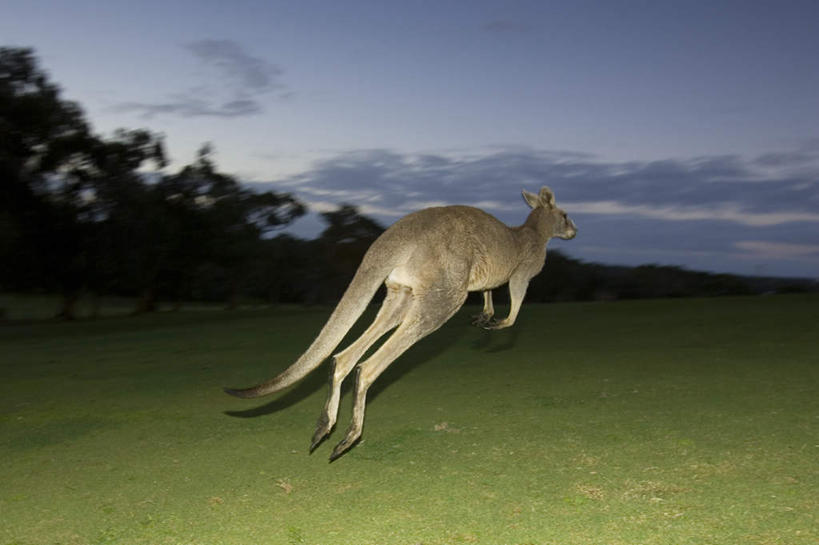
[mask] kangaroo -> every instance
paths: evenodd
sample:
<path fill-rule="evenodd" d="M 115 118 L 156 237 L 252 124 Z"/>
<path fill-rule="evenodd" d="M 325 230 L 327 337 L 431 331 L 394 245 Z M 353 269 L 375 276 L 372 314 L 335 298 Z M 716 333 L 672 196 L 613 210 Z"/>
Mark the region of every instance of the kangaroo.
<path fill-rule="evenodd" d="M 330 355 L 363 312 L 382 282 L 386 284 L 387 294 L 373 322 L 365 332 L 348 347 L 335 355 L 328 396 L 310 446 L 311 453 L 329 434 L 336 424 L 343 379 L 357 366 L 352 420 L 345 437 L 332 451 L 330 461 L 337 459 L 362 436 L 367 391 L 379 375 L 409 347 L 444 324 L 464 303 L 469 291 L 484 291 L 484 310 L 473 323 L 488 330 L 510 327 L 515 323 L 530 279 L 540 272 L 545 262 L 547 242 L 552 238 L 573 239 L 578 230 L 564 211 L 556 207 L 553 191 L 544 186 L 537 195 L 523 190 L 524 200 L 532 209 L 523 225 L 510 228 L 486 212 L 470 206 L 449 206 L 428 208 L 407 215 L 388 228 L 369 248 L 345 293 L 317 337 L 295 363 L 272 379 L 247 389 L 224 389 L 228 394 L 243 398 L 253 398 L 277 392 L 297 382 L 317 367 Z M 510 288 L 510 311 L 505 319 L 495 320 L 490 290 L 506 283 Z M 390 337 L 364 362 L 357 362 L 379 338 L 395 328 Z"/>

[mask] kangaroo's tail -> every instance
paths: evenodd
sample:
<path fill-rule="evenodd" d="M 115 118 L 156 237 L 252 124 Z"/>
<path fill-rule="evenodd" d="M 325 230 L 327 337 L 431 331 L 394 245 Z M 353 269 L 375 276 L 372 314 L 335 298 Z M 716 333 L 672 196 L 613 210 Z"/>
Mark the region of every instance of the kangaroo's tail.
<path fill-rule="evenodd" d="M 242 398 L 253 398 L 267 395 L 281 390 L 297 382 L 322 363 L 338 345 L 363 312 L 382 282 L 386 279 L 391 267 L 376 265 L 368 262 L 367 255 L 335 309 L 315 340 L 297 361 L 277 376 L 265 382 L 246 389 L 224 389 L 226 393 Z"/>

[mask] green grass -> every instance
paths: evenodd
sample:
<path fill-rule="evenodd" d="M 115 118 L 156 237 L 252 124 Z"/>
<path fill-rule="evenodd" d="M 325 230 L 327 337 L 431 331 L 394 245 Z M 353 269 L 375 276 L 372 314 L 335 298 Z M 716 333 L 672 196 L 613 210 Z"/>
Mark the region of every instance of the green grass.
<path fill-rule="evenodd" d="M 561 544 L 816 544 L 819 532 L 819 297 L 780 296 L 751 298 L 525 306 L 515 328 L 490 333 L 468 326 L 468 308 L 397 361 L 371 389 L 363 441 L 336 463 L 326 462 L 334 443 L 340 440 L 349 419 L 349 395 L 345 397 L 338 430 L 311 456 L 306 451 L 325 396 L 326 366 L 282 396 L 248 402 L 223 395 L 221 385 L 244 386 L 269 377 L 291 363 L 314 337 L 330 310 L 302 309 L 183 313 L 77 322 L 4 325 L 0 333 L 0 545 L 69 544 Z"/>

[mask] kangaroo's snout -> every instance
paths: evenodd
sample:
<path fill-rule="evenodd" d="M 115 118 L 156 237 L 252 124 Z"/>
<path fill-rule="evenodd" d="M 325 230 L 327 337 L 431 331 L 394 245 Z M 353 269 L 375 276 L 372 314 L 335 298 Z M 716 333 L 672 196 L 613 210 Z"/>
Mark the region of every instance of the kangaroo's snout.
<path fill-rule="evenodd" d="M 570 240 L 576 237 L 577 233 L 577 228 L 575 224 L 572 220 L 569 220 L 569 224 L 566 232 L 558 237 L 566 240 Z"/>

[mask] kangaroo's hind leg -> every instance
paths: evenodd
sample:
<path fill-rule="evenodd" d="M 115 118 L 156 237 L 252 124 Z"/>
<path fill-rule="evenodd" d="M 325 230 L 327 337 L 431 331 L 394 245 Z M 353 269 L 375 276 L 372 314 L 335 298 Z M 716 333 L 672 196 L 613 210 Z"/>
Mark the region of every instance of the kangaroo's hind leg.
<path fill-rule="evenodd" d="M 376 378 L 398 357 L 417 341 L 437 329 L 444 323 L 463 305 L 467 295 L 466 286 L 461 290 L 454 291 L 446 290 L 436 290 L 425 293 L 413 294 L 410 308 L 399 326 L 371 357 L 360 364 L 357 378 L 352 421 L 345 437 L 335 448 L 330 458 L 331 461 L 339 457 L 355 443 L 362 434 L 367 391 Z"/>
<path fill-rule="evenodd" d="M 345 378 L 352 370 L 363 355 L 380 337 L 398 325 L 408 310 L 411 292 L 408 287 L 395 284 L 388 284 L 386 297 L 374 321 L 362 335 L 347 348 L 333 357 L 334 363 L 330 379 L 330 387 L 324 409 L 318 421 L 316 430 L 312 439 L 310 449 L 311 453 L 331 431 L 336 422 L 341 393 L 341 386 Z"/>

